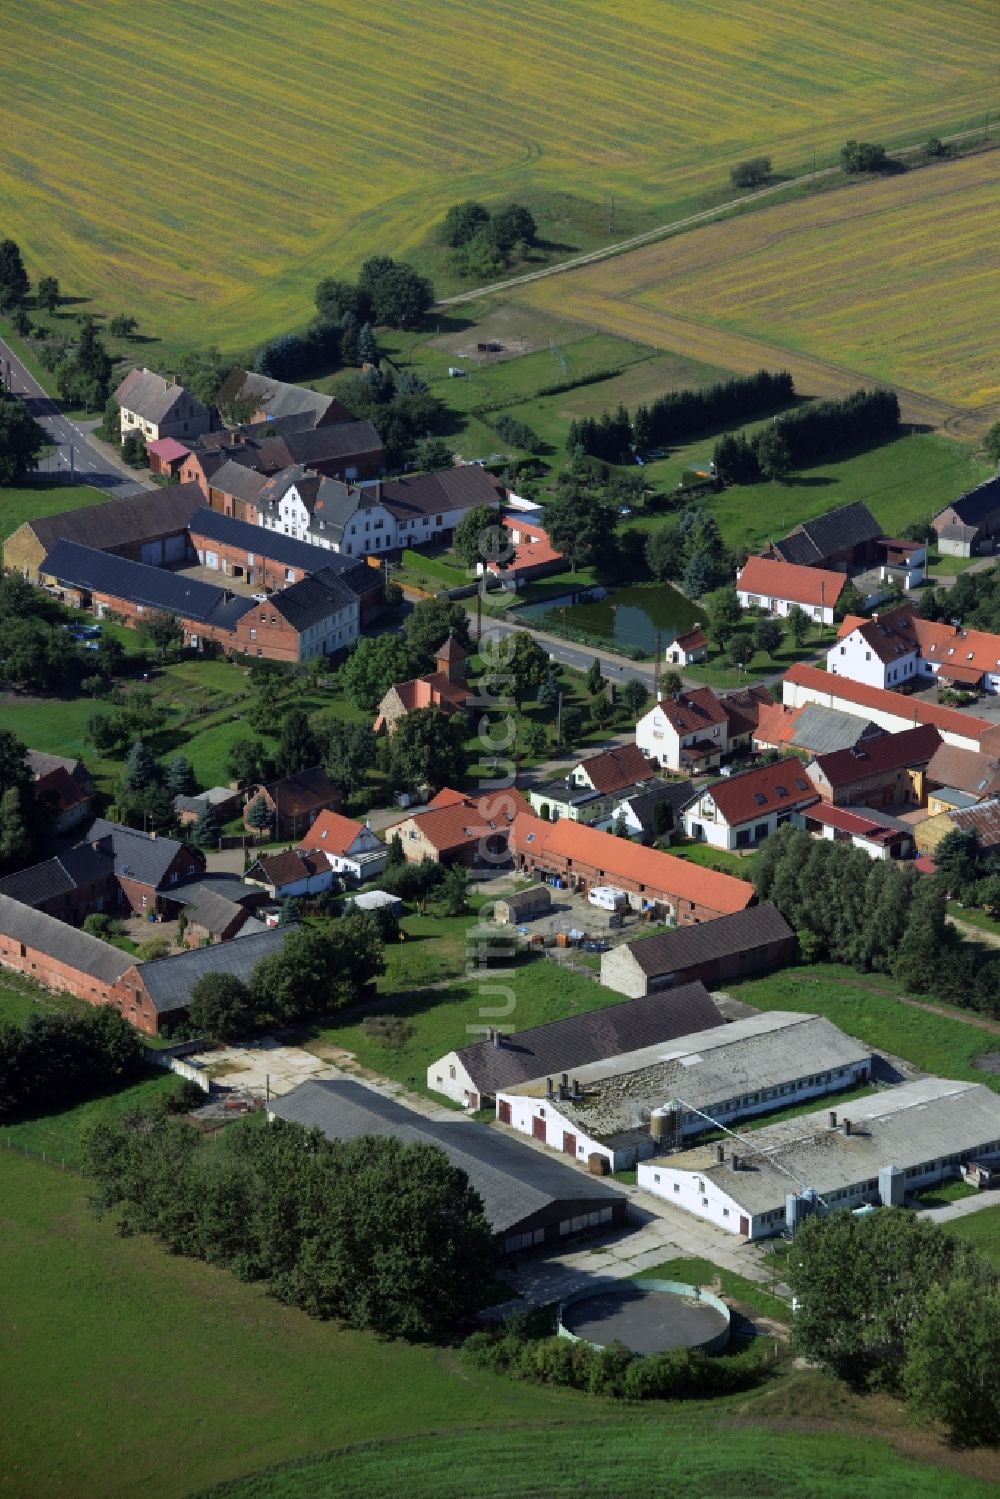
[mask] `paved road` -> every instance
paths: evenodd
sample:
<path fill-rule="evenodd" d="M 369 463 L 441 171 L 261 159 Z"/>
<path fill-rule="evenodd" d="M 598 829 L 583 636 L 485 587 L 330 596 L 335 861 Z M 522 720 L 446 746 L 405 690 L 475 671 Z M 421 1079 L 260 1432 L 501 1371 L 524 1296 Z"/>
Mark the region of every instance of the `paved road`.
<path fill-rule="evenodd" d="M 134 473 L 91 439 L 87 431 L 63 415 L 58 403 L 48 395 L 21 362 L 7 343 L 0 339 L 0 370 L 5 384 L 9 378 L 11 390 L 24 399 L 32 415 L 48 434 L 53 446 L 53 452 L 40 460 L 38 471 L 42 477 L 60 475 L 68 481 L 70 472 L 70 451 L 71 445 L 77 482 L 83 482 L 106 491 L 115 498 L 140 493 L 150 487 L 150 481 L 140 482 Z"/>
<path fill-rule="evenodd" d="M 605 260 L 734 212 L 744 207 L 794 188 L 837 175 L 841 170 L 839 165 L 804 174 L 735 198 L 596 250 L 538 270 L 495 282 L 439 300 L 435 305 L 441 307 L 461 305 L 491 294 L 501 293 L 535 281 Z M 945 145 L 981 135 L 981 127 L 944 137 Z M 923 143 L 889 151 L 892 157 L 901 158 L 924 151 Z"/>

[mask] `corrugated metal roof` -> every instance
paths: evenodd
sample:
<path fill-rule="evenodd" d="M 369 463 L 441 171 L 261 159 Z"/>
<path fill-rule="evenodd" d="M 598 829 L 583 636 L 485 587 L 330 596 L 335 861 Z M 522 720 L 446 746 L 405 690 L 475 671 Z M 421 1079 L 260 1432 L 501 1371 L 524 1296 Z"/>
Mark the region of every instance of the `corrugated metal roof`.
<path fill-rule="evenodd" d="M 365 1135 L 390 1136 L 405 1144 L 423 1144 L 441 1148 L 454 1166 L 464 1171 L 483 1203 L 486 1217 L 496 1234 L 509 1234 L 528 1217 L 562 1203 L 592 1202 L 595 1208 L 616 1202 L 621 1195 L 615 1188 L 528 1147 L 493 1127 L 467 1120 L 432 1121 L 356 1081 L 308 1081 L 268 1106 L 276 1117 L 322 1131 L 329 1139 L 355 1139 Z"/>
<path fill-rule="evenodd" d="M 829 1126 L 827 1109 L 766 1126 L 741 1140 L 737 1154 L 746 1168 L 734 1172 L 729 1161 L 720 1165 L 714 1160 L 714 1147 L 702 1147 L 659 1159 L 664 1169 L 697 1171 L 749 1213 L 755 1214 L 784 1207 L 787 1192 L 810 1186 L 821 1196 L 877 1177 L 880 1169 L 891 1165 L 901 1170 L 954 1154 L 962 1156 L 1000 1138 L 1000 1096 L 983 1084 L 925 1077 L 838 1106 L 839 1117 L 851 1120 L 851 1135 Z"/>
<path fill-rule="evenodd" d="M 648 1130 L 651 1110 L 676 1098 L 682 1107 L 708 1110 L 753 1091 L 779 1088 L 807 1075 L 860 1065 L 871 1059 L 871 1050 L 843 1034 L 826 1017 L 774 1010 L 683 1037 L 665 1046 L 648 1047 L 571 1070 L 585 1096 L 577 1102 L 562 1100 L 555 1105 L 560 1115 L 592 1135 L 607 1136 Z M 527 1096 L 546 1096 L 546 1078 L 537 1078 L 510 1091 Z"/>

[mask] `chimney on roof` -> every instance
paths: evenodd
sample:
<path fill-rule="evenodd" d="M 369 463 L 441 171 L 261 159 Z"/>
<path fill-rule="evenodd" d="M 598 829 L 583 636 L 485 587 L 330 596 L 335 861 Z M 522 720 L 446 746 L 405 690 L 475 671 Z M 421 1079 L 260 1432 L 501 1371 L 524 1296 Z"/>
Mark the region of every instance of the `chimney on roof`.
<path fill-rule="evenodd" d="M 499 1049 L 501 1046 L 501 1039 L 499 1030 L 495 1027 L 490 1027 L 489 1036 L 491 1042 L 494 1048 Z"/>
<path fill-rule="evenodd" d="M 829 1110 L 829 1127 L 836 1130 L 838 1122 L 836 1110 Z"/>
<path fill-rule="evenodd" d="M 843 1134 L 846 1138 L 850 1136 L 852 1132 L 852 1126 L 850 1118 L 844 1118 L 842 1125 Z"/>
<path fill-rule="evenodd" d="M 583 1090 L 578 1080 L 574 1078 L 571 1085 L 572 1093 L 572 1100 L 579 1101 L 583 1099 Z"/>
<path fill-rule="evenodd" d="M 731 1157 L 730 1161 L 731 1169 L 735 1172 L 740 1169 L 740 1158 L 735 1152 Z"/>
<path fill-rule="evenodd" d="M 725 1154 L 724 1145 L 721 1143 L 717 1143 L 715 1152 L 717 1164 L 721 1164 L 724 1162 Z"/>
<path fill-rule="evenodd" d="M 546 1097 L 551 1099 L 554 1095 L 554 1086 L 552 1077 L 546 1077 Z"/>

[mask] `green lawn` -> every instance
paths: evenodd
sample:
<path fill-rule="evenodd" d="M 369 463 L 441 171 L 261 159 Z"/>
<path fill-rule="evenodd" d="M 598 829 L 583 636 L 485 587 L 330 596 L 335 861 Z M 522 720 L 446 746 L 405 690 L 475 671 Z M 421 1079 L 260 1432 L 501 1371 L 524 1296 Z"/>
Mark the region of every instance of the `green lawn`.
<path fill-rule="evenodd" d="M 900 1003 L 896 997 L 903 992 L 900 985 L 885 975 L 862 975 L 838 965 L 822 964 L 809 967 L 792 967 L 760 979 L 729 986 L 733 996 L 764 1011 L 777 1009 L 821 1013 L 846 1032 L 878 1050 L 896 1054 L 921 1068 L 944 1077 L 970 1080 L 1000 1090 L 1000 1077 L 984 1073 L 972 1065 L 972 1058 L 996 1048 L 996 1037 L 951 1015 L 938 1015 Z"/>
<path fill-rule="evenodd" d="M 0 1023 L 22 1025 L 31 1015 L 41 1013 L 65 1012 L 81 1014 L 89 1011 L 90 1007 L 86 1002 L 68 994 L 51 992 L 15 974 L 0 970 Z"/>
<path fill-rule="evenodd" d="M 942 556 L 932 551 L 929 559 L 928 574 L 934 580 L 944 576 L 958 576 L 983 559 L 981 556 L 959 557 Z"/>
<path fill-rule="evenodd" d="M 474 1492 L 486 1499 L 540 1499 L 641 1499 L 668 1494 L 679 1499 L 727 1499 L 736 1494 L 780 1499 L 956 1499 L 993 1493 L 989 1483 L 935 1467 L 922 1467 L 870 1432 L 816 1431 L 813 1420 L 802 1430 L 788 1429 L 783 1422 L 751 1424 L 745 1416 L 731 1423 L 725 1410 L 691 1402 L 651 1414 L 646 1406 L 628 1408 L 614 1417 L 598 1415 L 591 1402 L 574 1426 L 465 1433 L 447 1431 L 405 1442 L 390 1437 L 363 1449 L 341 1450 L 286 1469 L 274 1469 L 190 1499 L 392 1499 L 402 1493 L 422 1499 L 463 1499 L 471 1492 L 470 1468 L 475 1467 Z M 803 1379 L 817 1409 L 822 1410 L 823 1389 Z"/>
<path fill-rule="evenodd" d="M 13 1123 L 0 1124 L 0 1149 L 8 1147 L 16 1151 L 19 1146 L 75 1168 L 81 1165 L 83 1132 L 92 1123 L 111 1120 L 135 1107 L 150 1107 L 158 1099 L 177 1092 L 181 1085 L 179 1077 L 166 1070 L 151 1069 L 141 1079 L 116 1091 L 66 1108 Z"/>
<path fill-rule="evenodd" d="M 1000 936 L 1000 922 L 980 908 L 965 906 L 954 900 L 948 900 L 947 905 L 948 915 L 958 921 L 994 935 Z"/>
<path fill-rule="evenodd" d="M 744 1303 L 760 1314 L 782 1321 L 789 1320 L 790 1308 L 785 1301 L 767 1291 L 761 1283 L 747 1279 L 735 1272 L 721 1268 L 707 1259 L 678 1257 L 668 1260 L 640 1272 L 634 1279 L 663 1279 L 680 1281 L 710 1290 L 717 1285 L 723 1296 Z"/>
<path fill-rule="evenodd" d="M 35 481 L 24 486 L 0 487 L 0 540 L 6 539 L 25 522 L 45 516 L 101 503 L 108 499 L 105 493 L 88 485 L 57 482 L 40 477 Z"/>
<path fill-rule="evenodd" d="M 954 1220 L 943 1225 L 947 1230 L 973 1245 L 990 1259 L 995 1268 L 1000 1272 L 1000 1203 L 995 1206 L 985 1207 L 962 1218 Z"/>
<path fill-rule="evenodd" d="M 675 837 L 669 844 L 669 852 L 698 865 L 733 875 L 744 880 L 751 881 L 757 856 L 753 854 L 741 855 L 725 850 L 716 849 L 705 843 Z"/>
<path fill-rule="evenodd" d="M 355 1016 L 317 1031 L 306 1045 L 321 1052 L 327 1044 L 348 1049 L 362 1066 L 425 1093 L 427 1065 L 447 1052 L 480 1039 L 490 1024 L 507 1029 L 524 1029 L 621 1002 L 620 995 L 581 975 L 542 958 L 514 966 L 483 971 L 480 980 L 459 980 L 439 990 L 419 986 L 436 981 L 430 975 L 464 967 L 464 947 L 454 928 L 446 928 L 445 948 L 439 953 L 408 955 L 416 943 L 403 943 L 400 961 L 406 971 L 392 970 L 380 983 L 381 994 L 378 1003 Z M 365 1034 L 365 1016 L 393 1016 L 413 1028 L 401 1045 L 389 1045 Z M 418 918 L 407 918 L 403 925 L 409 927 Z M 459 918 L 468 931 L 470 918 Z"/>

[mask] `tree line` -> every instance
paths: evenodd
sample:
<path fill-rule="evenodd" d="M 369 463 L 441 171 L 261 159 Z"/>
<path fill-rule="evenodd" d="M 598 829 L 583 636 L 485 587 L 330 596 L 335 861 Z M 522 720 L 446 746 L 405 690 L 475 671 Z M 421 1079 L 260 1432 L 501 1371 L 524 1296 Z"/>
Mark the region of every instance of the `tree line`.
<path fill-rule="evenodd" d="M 885 1208 L 860 1218 L 847 1211 L 807 1219 L 797 1232 L 787 1263 L 787 1278 L 798 1300 L 792 1330 L 796 1349 L 856 1388 L 903 1395 L 914 1417 L 942 1422 L 953 1439 L 968 1445 L 995 1444 L 1000 1413 L 1000 1387 L 995 1374 L 1000 1355 L 1000 1279 L 986 1258 L 959 1238 L 905 1209 Z"/>
<path fill-rule="evenodd" d="M 576 446 L 587 454 L 615 464 L 626 459 L 633 448 L 641 454 L 656 446 L 674 446 L 690 441 L 715 428 L 732 425 L 790 403 L 796 397 L 792 377 L 788 372 L 772 373 L 762 369 L 749 377 L 737 377 L 702 388 L 688 388 L 667 393 L 648 405 L 640 404 L 632 420 L 623 404 L 614 413 L 604 412 L 600 418 L 586 418 L 571 422 L 568 439 L 570 449 Z"/>
<path fill-rule="evenodd" d="M 138 1032 L 111 1007 L 101 1006 L 82 1013 L 31 1014 L 23 1027 L 8 1023 L 0 1024 L 0 1119 L 17 1117 L 33 1110 L 67 1106 L 102 1093 L 141 1074 L 145 1066 L 144 1047 Z"/>
<path fill-rule="evenodd" d="M 942 877 L 921 874 L 912 866 L 875 860 L 843 841 L 818 839 L 788 825 L 763 844 L 752 876 L 758 898 L 773 902 L 796 932 L 801 956 L 806 963 L 825 959 L 868 971 L 893 974 L 906 988 L 993 1016 L 1000 1016 L 1000 956 L 985 957 L 969 949 L 946 921 L 946 885 Z"/>
<path fill-rule="evenodd" d="M 894 390 L 859 390 L 844 399 L 817 402 L 775 418 L 773 425 L 752 434 L 726 434 L 715 444 L 714 459 L 717 475 L 725 484 L 754 484 L 763 478 L 780 478 L 791 469 L 808 466 L 848 451 L 883 441 L 897 434 L 900 419 L 899 404 Z"/>
<path fill-rule="evenodd" d="M 95 1209 L 101 1214 L 117 1211 L 122 1233 L 151 1233 L 172 1252 L 225 1267 L 243 1281 L 265 1283 L 273 1296 L 314 1316 L 410 1339 L 442 1337 L 488 1298 L 497 1253 L 480 1199 L 463 1173 L 436 1147 L 368 1136 L 354 1141 L 329 1141 L 319 1132 L 277 1120 L 265 1129 L 231 1128 L 209 1144 L 188 1122 L 134 1112 L 119 1122 L 94 1126 L 85 1140 L 85 1168 L 96 1182 Z"/>

